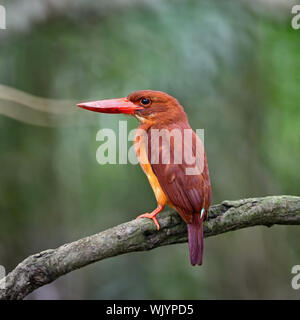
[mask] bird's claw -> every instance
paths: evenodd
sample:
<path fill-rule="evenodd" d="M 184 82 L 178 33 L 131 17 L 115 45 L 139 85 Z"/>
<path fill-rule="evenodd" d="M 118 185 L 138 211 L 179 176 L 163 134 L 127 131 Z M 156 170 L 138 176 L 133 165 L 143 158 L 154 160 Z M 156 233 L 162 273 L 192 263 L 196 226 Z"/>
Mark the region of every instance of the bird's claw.
<path fill-rule="evenodd" d="M 135 219 L 145 218 L 152 219 L 158 231 L 159 229 L 160 231 L 160 227 L 157 219 L 155 215 L 149 213 L 145 213 L 140 215 Z"/>

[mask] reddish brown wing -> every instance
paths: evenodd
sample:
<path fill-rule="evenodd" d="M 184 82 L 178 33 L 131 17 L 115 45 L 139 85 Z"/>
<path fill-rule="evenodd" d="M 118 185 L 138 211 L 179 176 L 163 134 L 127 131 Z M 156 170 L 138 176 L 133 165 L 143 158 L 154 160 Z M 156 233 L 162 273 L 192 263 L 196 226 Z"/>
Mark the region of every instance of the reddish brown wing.
<path fill-rule="evenodd" d="M 198 136 L 192 130 L 191 135 L 192 139 L 182 139 L 182 163 L 178 164 L 174 162 L 174 157 L 178 150 L 178 144 L 172 137 L 169 145 L 161 144 L 158 153 L 160 157 L 158 162 L 153 155 L 153 144 L 151 149 L 151 142 L 154 140 L 153 127 L 148 130 L 148 156 L 152 169 L 158 180 L 171 205 L 175 207 L 187 224 L 192 222 L 193 213 L 201 213 L 202 208 L 208 211 L 211 201 L 211 192 L 210 181 L 206 158 L 202 143 Z M 188 124 L 172 124 L 168 126 L 168 130 L 177 129 L 181 131 L 183 136 L 184 129 L 191 129 Z M 185 156 L 187 153 L 195 157 L 197 153 L 197 158 L 202 160 L 201 164 L 191 164 L 187 163 Z M 162 153 L 166 148 L 170 148 L 170 164 L 166 164 L 162 163 Z M 186 170 L 193 168 L 198 170 L 198 174 L 188 175 Z M 201 147 L 195 148 L 198 142 Z"/>

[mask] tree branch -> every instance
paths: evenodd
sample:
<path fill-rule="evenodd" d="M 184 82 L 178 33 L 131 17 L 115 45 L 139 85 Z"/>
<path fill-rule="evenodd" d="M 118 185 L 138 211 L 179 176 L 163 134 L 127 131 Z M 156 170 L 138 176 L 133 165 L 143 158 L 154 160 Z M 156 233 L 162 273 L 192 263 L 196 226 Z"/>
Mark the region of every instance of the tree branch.
<path fill-rule="evenodd" d="M 161 213 L 159 219 L 161 230 L 157 231 L 152 221 L 145 219 L 134 220 L 77 241 L 63 245 L 56 249 L 50 249 L 28 257 L 4 278 L 0 282 L 0 299 L 21 299 L 34 290 L 53 281 L 63 275 L 97 261 L 123 254 L 136 251 L 145 251 L 161 246 L 187 242 L 187 230 L 186 225 L 177 213 L 173 211 Z M 235 201 L 225 201 L 218 205 L 212 206 L 209 213 L 209 219 L 204 225 L 205 237 L 216 235 L 230 231 L 258 225 L 271 226 L 275 224 L 290 225 L 300 225 L 300 197 L 292 196 L 271 196 L 263 198 L 244 199 Z"/>

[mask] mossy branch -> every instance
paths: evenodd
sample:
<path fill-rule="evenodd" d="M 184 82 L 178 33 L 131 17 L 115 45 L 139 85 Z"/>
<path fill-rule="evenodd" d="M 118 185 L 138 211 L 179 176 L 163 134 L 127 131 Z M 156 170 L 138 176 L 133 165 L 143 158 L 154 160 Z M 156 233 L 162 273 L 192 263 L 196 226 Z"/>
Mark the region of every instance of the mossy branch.
<path fill-rule="evenodd" d="M 85 238 L 61 246 L 56 249 L 51 249 L 29 256 L 4 278 L 0 282 L 0 299 L 22 299 L 36 289 L 53 281 L 63 275 L 97 261 L 131 252 L 150 250 L 160 246 L 187 242 L 187 230 L 186 225 L 175 211 L 161 213 L 158 219 L 162 230 L 157 231 L 152 221 L 145 219 L 134 220 Z M 216 235 L 235 230 L 258 225 L 271 226 L 275 224 L 290 225 L 300 225 L 300 197 L 290 196 L 268 196 L 270 197 L 245 199 L 233 201 L 225 201 L 220 204 L 211 207 L 209 214 L 209 220 L 205 222 L 204 227 L 205 237 Z"/>

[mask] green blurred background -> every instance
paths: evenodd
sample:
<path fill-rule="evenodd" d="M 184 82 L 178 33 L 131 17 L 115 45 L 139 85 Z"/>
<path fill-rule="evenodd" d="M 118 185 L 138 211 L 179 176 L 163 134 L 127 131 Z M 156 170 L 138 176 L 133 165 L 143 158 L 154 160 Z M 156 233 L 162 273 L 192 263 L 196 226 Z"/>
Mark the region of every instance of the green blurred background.
<path fill-rule="evenodd" d="M 205 129 L 205 143 L 213 189 L 213 204 L 224 200 L 280 194 L 299 195 L 300 131 L 300 89 L 300 30 L 291 29 L 291 2 L 285 1 L 224 1 L 161 0 L 145 1 L 56 1 L 10 0 L 0 2 L 7 7 L 7 30 L 0 30 L 0 83 L 46 99 L 71 100 L 65 113 L 56 115 L 31 109 L 21 104 L 12 104 L 0 96 L 0 111 L 10 107 L 14 117 L 0 116 L 0 263 L 9 271 L 28 255 L 72 241 L 127 221 L 155 207 L 155 198 L 143 172 L 137 165 L 99 165 L 96 160 L 96 151 L 100 143 L 96 141 L 96 134 L 100 128 L 118 129 L 118 119 L 128 119 L 129 130 L 137 126 L 137 120 L 121 116 L 99 115 L 76 109 L 75 102 L 124 96 L 138 89 L 163 90 L 176 97 L 184 105 L 192 127 Z M 67 275 L 31 294 L 28 299 L 273 299 L 300 299 L 300 292 L 291 288 L 291 267 L 300 263 L 299 226 L 277 226 L 272 228 L 258 227 L 238 231 L 206 239 L 203 268 L 189 266 L 187 244 L 159 248 L 149 252 L 128 254 L 99 262 Z"/>

